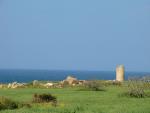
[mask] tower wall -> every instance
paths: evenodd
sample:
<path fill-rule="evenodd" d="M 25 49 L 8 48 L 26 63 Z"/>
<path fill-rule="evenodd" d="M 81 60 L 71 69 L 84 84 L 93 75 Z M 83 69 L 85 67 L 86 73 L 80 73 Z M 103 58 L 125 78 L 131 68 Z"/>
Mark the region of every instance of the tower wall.
<path fill-rule="evenodd" d="M 125 70 L 123 65 L 118 65 L 116 68 L 116 80 L 121 82 L 124 81 L 124 72 Z"/>

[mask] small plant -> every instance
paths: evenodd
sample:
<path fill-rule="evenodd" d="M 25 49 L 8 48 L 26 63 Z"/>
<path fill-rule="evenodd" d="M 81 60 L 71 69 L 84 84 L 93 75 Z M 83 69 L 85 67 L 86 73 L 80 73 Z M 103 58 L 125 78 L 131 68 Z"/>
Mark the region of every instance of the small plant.
<path fill-rule="evenodd" d="M 128 84 L 128 95 L 132 97 L 134 97 L 141 98 L 145 96 L 144 87 L 144 82 L 137 78 L 131 78 L 133 79 L 129 79 Z"/>
<path fill-rule="evenodd" d="M 103 91 L 104 89 L 104 87 L 101 82 L 100 82 L 96 80 L 91 80 L 93 81 L 89 81 L 84 84 L 85 88 L 95 91 Z"/>
<path fill-rule="evenodd" d="M 36 92 L 33 96 L 33 102 L 36 103 L 47 103 L 52 102 L 52 105 L 55 106 L 57 105 L 57 101 L 56 97 L 50 94 L 36 94 Z"/>

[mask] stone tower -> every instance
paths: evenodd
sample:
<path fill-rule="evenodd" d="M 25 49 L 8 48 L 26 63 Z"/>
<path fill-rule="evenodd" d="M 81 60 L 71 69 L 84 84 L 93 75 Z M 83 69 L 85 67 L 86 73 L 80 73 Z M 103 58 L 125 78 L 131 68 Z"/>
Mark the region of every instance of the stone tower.
<path fill-rule="evenodd" d="M 116 68 L 116 80 L 121 82 L 124 81 L 124 72 L 125 68 L 124 70 L 124 65 L 118 65 Z"/>

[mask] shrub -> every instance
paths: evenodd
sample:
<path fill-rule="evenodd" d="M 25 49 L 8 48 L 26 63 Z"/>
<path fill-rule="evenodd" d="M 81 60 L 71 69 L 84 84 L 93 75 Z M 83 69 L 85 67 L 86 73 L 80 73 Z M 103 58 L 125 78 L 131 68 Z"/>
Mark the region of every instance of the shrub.
<path fill-rule="evenodd" d="M 69 82 L 67 81 L 63 81 L 61 85 L 63 86 L 61 87 L 69 87 Z"/>
<path fill-rule="evenodd" d="M 146 76 L 142 77 L 142 79 L 143 83 L 144 81 L 144 88 L 146 89 L 150 89 L 150 76 Z"/>
<path fill-rule="evenodd" d="M 137 78 L 131 78 L 133 79 L 129 79 L 128 84 L 128 94 L 130 97 L 134 97 L 141 98 L 145 96 L 144 87 L 144 82 Z"/>
<path fill-rule="evenodd" d="M 25 103 L 21 103 L 13 101 L 11 99 L 1 96 L 0 97 L 0 110 L 11 109 L 16 109 L 24 107 L 26 107 L 30 108 L 32 106 L 29 104 Z"/>
<path fill-rule="evenodd" d="M 106 86 L 111 86 L 109 85 L 116 86 L 121 86 L 123 84 L 119 81 L 115 81 L 109 80 L 110 81 L 105 81 L 102 83 Z"/>
<path fill-rule="evenodd" d="M 18 108 L 18 103 L 13 101 L 9 99 L 4 97 L 0 97 L 0 110 L 7 109 L 14 109 Z"/>
<path fill-rule="evenodd" d="M 29 87 L 33 87 L 33 82 L 29 82 L 29 84 L 28 82 L 26 86 Z"/>
<path fill-rule="evenodd" d="M 101 82 L 100 82 L 96 80 L 91 80 L 93 81 L 88 81 L 84 84 L 85 88 L 95 91 L 103 91 L 104 89 L 104 87 Z"/>
<path fill-rule="evenodd" d="M 52 102 L 52 105 L 55 106 L 56 106 L 57 102 L 57 101 L 56 97 L 50 94 L 36 94 L 36 92 L 33 96 L 33 102 L 36 103 L 45 103 L 43 102 L 47 103 Z"/>

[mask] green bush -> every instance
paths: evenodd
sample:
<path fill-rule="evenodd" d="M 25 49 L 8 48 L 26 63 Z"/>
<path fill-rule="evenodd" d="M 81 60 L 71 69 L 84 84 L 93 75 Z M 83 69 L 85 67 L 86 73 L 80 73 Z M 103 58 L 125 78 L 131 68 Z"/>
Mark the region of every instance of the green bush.
<path fill-rule="evenodd" d="M 84 85 L 85 88 L 93 91 L 103 91 L 104 90 L 104 86 L 103 85 L 100 81 L 96 80 L 90 80 L 92 81 L 87 81 Z"/>
<path fill-rule="evenodd" d="M 18 108 L 18 103 L 13 101 L 9 99 L 4 97 L 0 97 L 0 110 L 7 109 L 14 109 Z"/>
<path fill-rule="evenodd" d="M 52 102 L 52 105 L 55 106 L 56 106 L 57 102 L 57 101 L 56 97 L 50 94 L 44 94 L 46 93 L 42 94 L 36 94 L 36 92 L 33 96 L 33 102 L 36 103 L 47 103 Z"/>
<path fill-rule="evenodd" d="M 16 109 L 24 107 L 30 108 L 32 106 L 29 104 L 25 103 L 21 103 L 13 101 L 11 99 L 1 96 L 0 97 L 0 110 L 10 109 L 13 110 L 11 109 Z"/>
<path fill-rule="evenodd" d="M 142 77 L 142 79 L 143 83 L 144 81 L 144 88 L 149 90 L 150 88 L 150 76 L 146 76 Z"/>
<path fill-rule="evenodd" d="M 137 78 L 131 78 L 133 79 L 129 79 L 128 84 L 128 94 L 130 97 L 134 97 L 141 98 L 145 96 L 144 87 L 144 82 Z"/>
<path fill-rule="evenodd" d="M 105 81 L 103 82 L 104 86 L 121 86 L 123 84 L 119 81 L 115 81 L 109 80 L 110 81 Z"/>

